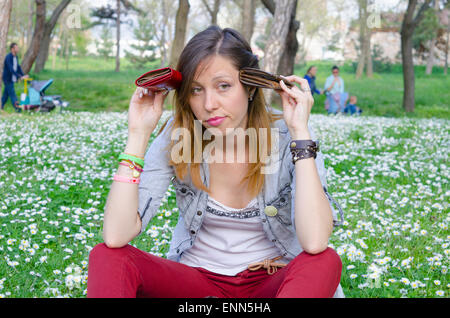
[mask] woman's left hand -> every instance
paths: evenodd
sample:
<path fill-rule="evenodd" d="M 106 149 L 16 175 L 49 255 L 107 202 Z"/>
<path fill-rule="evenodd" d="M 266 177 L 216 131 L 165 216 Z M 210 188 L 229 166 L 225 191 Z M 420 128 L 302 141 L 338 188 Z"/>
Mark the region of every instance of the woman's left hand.
<path fill-rule="evenodd" d="M 282 101 L 284 118 L 293 139 L 311 139 L 308 129 L 308 122 L 310 113 L 314 102 L 309 85 L 307 80 L 294 75 L 283 77 L 290 81 L 300 85 L 301 89 L 295 85 L 291 88 L 288 88 L 283 81 L 280 81 L 282 91 L 276 91 L 280 94 Z"/>

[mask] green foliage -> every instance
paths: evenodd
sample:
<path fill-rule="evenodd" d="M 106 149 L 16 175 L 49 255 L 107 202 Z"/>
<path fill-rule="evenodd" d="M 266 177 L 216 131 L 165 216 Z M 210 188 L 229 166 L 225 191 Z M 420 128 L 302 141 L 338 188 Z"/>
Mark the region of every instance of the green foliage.
<path fill-rule="evenodd" d="M 420 23 L 417 27 L 414 32 L 413 39 L 413 47 L 419 54 L 425 50 L 428 50 L 428 42 L 434 39 L 437 35 L 437 31 L 441 26 L 438 18 L 434 10 L 428 9 L 430 10 L 425 11 L 424 16 Z"/>
<path fill-rule="evenodd" d="M 113 51 L 114 41 L 112 40 L 112 36 L 110 28 L 108 26 L 104 25 L 101 30 L 100 36 L 100 40 L 96 40 L 95 42 L 97 51 L 100 56 L 101 56 L 105 59 L 107 59 L 113 55 Z"/>
<path fill-rule="evenodd" d="M 74 42 L 76 51 L 79 56 L 84 56 L 88 53 L 87 46 L 88 46 L 90 41 L 89 37 L 86 36 L 84 32 L 78 32 L 74 34 Z"/>
<path fill-rule="evenodd" d="M 338 44 L 340 40 L 340 34 L 338 33 L 334 33 L 330 41 L 326 47 L 326 51 L 327 50 L 335 52 L 339 51 L 340 49 Z"/>
<path fill-rule="evenodd" d="M 127 50 L 125 50 L 126 57 L 132 64 L 138 68 L 141 68 L 145 66 L 150 62 L 156 61 L 155 53 L 157 47 L 153 44 L 156 39 L 156 31 L 152 20 L 147 18 L 148 17 L 139 16 L 138 21 L 138 27 L 133 30 L 134 36 L 138 43 L 130 45 L 133 50 L 137 52 L 137 54 Z"/>
<path fill-rule="evenodd" d="M 372 62 L 373 72 L 380 73 L 390 73 L 392 70 L 393 65 L 389 60 L 388 58 L 384 57 L 382 47 L 377 44 L 376 44 L 372 46 Z M 350 63 L 352 67 L 350 71 L 356 73 L 358 63 L 359 62 L 355 61 Z"/>

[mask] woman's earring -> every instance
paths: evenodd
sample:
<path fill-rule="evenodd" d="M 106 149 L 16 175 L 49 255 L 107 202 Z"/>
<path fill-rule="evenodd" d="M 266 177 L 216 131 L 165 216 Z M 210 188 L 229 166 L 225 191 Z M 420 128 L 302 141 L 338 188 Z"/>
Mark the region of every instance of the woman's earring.
<path fill-rule="evenodd" d="M 254 96 L 256 92 L 255 93 L 256 89 L 250 89 L 249 92 L 249 97 L 248 99 L 250 102 L 253 101 Z"/>

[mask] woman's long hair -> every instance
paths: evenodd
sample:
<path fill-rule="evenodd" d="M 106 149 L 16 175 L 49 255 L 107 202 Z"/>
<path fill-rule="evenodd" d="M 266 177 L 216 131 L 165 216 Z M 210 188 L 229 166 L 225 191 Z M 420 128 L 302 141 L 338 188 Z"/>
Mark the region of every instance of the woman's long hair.
<path fill-rule="evenodd" d="M 306 74 L 309 74 L 311 70 L 311 69 L 315 67 L 315 65 L 311 65 L 307 70 Z"/>
<path fill-rule="evenodd" d="M 184 128 L 189 130 L 191 140 L 183 145 L 190 145 L 191 163 L 184 162 L 176 163 L 171 159 L 169 165 L 173 165 L 176 175 L 179 179 L 184 179 L 188 172 L 194 185 L 210 194 L 210 190 L 202 182 L 200 174 L 200 163 L 194 161 L 194 149 L 195 145 L 201 146 L 202 155 L 204 148 L 213 140 L 203 140 L 202 136 L 206 129 L 202 124 L 202 133 L 195 136 L 194 131 L 194 124 L 195 116 L 189 104 L 192 84 L 198 65 L 209 58 L 219 55 L 229 59 L 238 70 L 244 67 L 259 68 L 257 56 L 253 54 L 250 46 L 243 36 L 235 30 L 230 28 L 222 29 L 216 26 L 211 26 L 197 34 L 187 43 L 178 60 L 177 70 L 181 72 L 183 78 L 181 86 L 175 91 L 174 98 L 175 107 L 173 124 L 171 129 Z M 255 128 L 258 133 L 260 128 L 267 128 L 267 148 L 270 153 L 271 146 L 271 135 L 270 131 L 271 123 L 282 118 L 282 115 L 273 114 L 267 110 L 263 94 L 260 89 L 256 89 L 253 99 L 248 102 L 248 121 L 247 128 Z M 261 190 L 264 183 L 264 176 L 260 171 L 263 164 L 260 157 L 268 154 L 261 154 L 259 139 L 256 154 L 253 158 L 257 158 L 256 163 L 249 163 L 249 170 L 241 182 L 248 180 L 251 193 L 255 197 Z M 172 139 L 167 150 L 171 153 L 172 148 L 177 141 Z M 167 123 L 167 120 L 161 128 L 159 134 L 163 130 Z M 182 147 L 179 156 L 184 156 Z M 253 153 L 253 148 L 248 150 Z"/>

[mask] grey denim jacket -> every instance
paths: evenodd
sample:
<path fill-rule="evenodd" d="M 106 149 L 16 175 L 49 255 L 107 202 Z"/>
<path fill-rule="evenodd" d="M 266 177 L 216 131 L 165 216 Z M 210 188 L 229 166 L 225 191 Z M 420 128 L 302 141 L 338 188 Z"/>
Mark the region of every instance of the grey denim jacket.
<path fill-rule="evenodd" d="M 177 224 L 174 230 L 167 258 L 171 260 L 179 262 L 181 254 L 192 246 L 201 227 L 207 204 L 207 193 L 196 188 L 188 175 L 185 180 L 179 180 L 175 175 L 173 167 L 169 166 L 169 153 L 163 149 L 170 143 L 171 125 L 174 117 L 171 117 L 161 134 L 154 139 L 145 155 L 145 163 L 140 182 L 138 195 L 139 199 L 138 209 L 142 222 L 141 234 L 145 229 L 149 222 L 157 213 L 162 200 L 171 182 L 175 188 L 177 205 L 179 209 L 179 216 Z M 279 250 L 286 264 L 303 251 L 298 241 L 295 230 L 294 213 L 295 169 L 289 149 L 290 135 L 284 120 L 280 119 L 273 123 L 273 127 L 278 129 L 278 138 L 279 152 L 277 156 L 271 157 L 270 165 L 279 169 L 274 169 L 275 173 L 265 175 L 265 182 L 262 190 L 257 197 L 263 229 L 267 236 Z M 342 224 L 343 220 L 343 214 L 341 208 L 332 198 L 327 191 L 326 176 L 322 153 L 319 151 L 315 160 L 321 182 L 331 206 L 335 226 Z M 209 165 L 203 161 L 200 171 L 202 180 L 207 187 L 209 187 Z M 274 206 L 277 212 L 274 216 L 270 216 L 265 213 L 267 206 Z M 339 284 L 334 297 L 345 297 Z M 335 203 L 338 207 L 340 220 L 337 219 L 338 214 L 333 206 Z M 311 128 L 309 128 L 312 139 L 317 140 Z M 272 109 L 273 113 L 281 113 L 277 110 Z"/>

